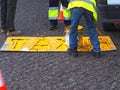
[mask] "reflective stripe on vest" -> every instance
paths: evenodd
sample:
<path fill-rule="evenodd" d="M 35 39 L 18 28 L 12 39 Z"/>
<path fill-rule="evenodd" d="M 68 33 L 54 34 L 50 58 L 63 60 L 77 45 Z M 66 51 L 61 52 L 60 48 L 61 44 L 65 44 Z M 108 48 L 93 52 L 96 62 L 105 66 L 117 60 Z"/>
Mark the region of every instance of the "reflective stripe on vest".
<path fill-rule="evenodd" d="M 49 20 L 57 20 L 58 16 L 58 7 L 50 7 L 48 11 L 48 16 Z"/>
<path fill-rule="evenodd" d="M 57 20 L 59 13 L 58 7 L 50 7 L 48 12 L 48 16 L 49 20 Z M 70 20 L 71 16 L 71 14 L 69 10 L 68 11 L 66 7 L 63 7 L 63 15 L 65 20 Z"/>
<path fill-rule="evenodd" d="M 70 20 L 71 16 L 71 13 L 69 9 L 68 11 L 66 7 L 63 7 L 63 15 L 65 20 Z"/>
<path fill-rule="evenodd" d="M 96 4 L 95 0 L 71 0 L 68 6 L 68 9 L 71 9 L 75 7 L 81 7 L 86 9 L 92 12 L 93 12 L 93 16 L 96 24 L 97 20 L 97 15 L 96 8 Z"/>

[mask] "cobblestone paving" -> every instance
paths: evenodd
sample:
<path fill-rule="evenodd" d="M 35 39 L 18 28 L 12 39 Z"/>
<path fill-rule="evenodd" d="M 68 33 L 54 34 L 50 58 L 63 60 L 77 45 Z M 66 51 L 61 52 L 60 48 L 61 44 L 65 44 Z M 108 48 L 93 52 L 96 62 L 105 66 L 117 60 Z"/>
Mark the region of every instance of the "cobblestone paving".
<path fill-rule="evenodd" d="M 48 52 L 42 53 L 34 52 L 36 53 L 26 52 L 0 52 L 0 66 L 2 70 L 4 78 L 5 81 L 8 89 L 6 90 L 120 90 L 120 42 L 119 44 L 120 36 L 120 32 L 104 32 L 102 29 L 100 24 L 98 24 L 98 25 L 102 31 L 103 36 L 104 35 L 110 35 L 110 36 L 114 42 L 117 48 L 117 51 L 102 52 L 102 58 L 98 59 L 94 58 L 90 53 L 86 52 L 80 52 L 78 58 L 73 58 L 69 56 L 68 56 L 66 52 L 60 52 L 62 53 L 56 52 Z M 40 35 L 49 36 L 63 36 L 64 34 L 64 25 L 62 21 L 61 20 L 58 24 L 58 29 L 55 31 L 50 31 L 48 30 L 49 24 L 47 16 L 48 2 L 48 0 L 18 0 L 17 11 L 15 23 L 16 24 L 16 28 L 22 31 L 22 36 L 42 36 Z M 6 35 L 0 34 L 0 46 L 2 46 L 7 37 Z M 85 27 L 85 23 L 84 18 L 82 23 L 79 23 Z M 84 30 L 84 34 L 88 33 L 86 32 L 88 31 Z"/>

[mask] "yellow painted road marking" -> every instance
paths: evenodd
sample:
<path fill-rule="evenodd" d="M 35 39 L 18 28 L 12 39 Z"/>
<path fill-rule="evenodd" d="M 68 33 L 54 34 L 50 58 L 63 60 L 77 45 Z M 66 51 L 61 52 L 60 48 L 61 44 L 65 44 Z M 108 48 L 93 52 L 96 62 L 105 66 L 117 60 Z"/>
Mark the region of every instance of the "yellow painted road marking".
<path fill-rule="evenodd" d="M 48 36 L 50 37 L 8 37 L 4 44 L 3 45 L 0 50 L 3 51 L 23 51 L 38 52 L 54 51 L 66 51 L 69 46 L 66 45 L 65 41 L 65 37 L 59 36 L 61 37 L 54 37 Z M 101 51 L 108 51 L 115 50 L 117 49 L 109 36 L 99 36 L 100 45 Z M 92 50 L 92 46 L 90 40 L 88 36 L 82 36 L 80 39 L 79 43 L 80 41 L 80 43 L 78 47 L 78 51 L 90 51 Z"/>

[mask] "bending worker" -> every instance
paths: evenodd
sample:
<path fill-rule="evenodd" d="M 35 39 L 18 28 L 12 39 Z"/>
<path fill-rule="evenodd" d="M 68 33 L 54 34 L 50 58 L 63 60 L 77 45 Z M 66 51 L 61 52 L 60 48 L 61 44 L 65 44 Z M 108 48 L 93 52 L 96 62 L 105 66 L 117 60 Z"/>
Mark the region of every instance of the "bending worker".
<path fill-rule="evenodd" d="M 77 31 L 77 27 L 82 16 L 84 16 L 85 17 L 88 28 L 88 32 L 92 46 L 93 46 L 93 50 L 91 51 L 94 57 L 95 56 L 97 58 L 101 57 L 100 48 L 100 43 L 98 39 L 98 33 L 96 32 L 97 18 L 96 5 L 96 1 L 94 0 L 70 0 L 68 7 L 68 10 L 71 10 L 71 24 L 69 36 L 69 42 L 70 48 L 68 50 L 68 54 L 74 56 L 72 57 L 77 57 L 78 55 L 77 49 L 78 45 L 77 40 L 77 36 L 78 32 Z"/>
<path fill-rule="evenodd" d="M 70 16 L 70 11 L 67 10 L 68 4 L 69 2 L 66 0 L 49 0 L 49 5 L 48 16 L 50 23 L 50 28 L 49 29 L 51 30 L 55 30 L 57 27 L 59 12 L 59 2 L 61 2 L 63 6 L 63 11 L 64 19 L 64 23 L 67 28 L 68 25 L 69 27 L 71 23 Z"/>

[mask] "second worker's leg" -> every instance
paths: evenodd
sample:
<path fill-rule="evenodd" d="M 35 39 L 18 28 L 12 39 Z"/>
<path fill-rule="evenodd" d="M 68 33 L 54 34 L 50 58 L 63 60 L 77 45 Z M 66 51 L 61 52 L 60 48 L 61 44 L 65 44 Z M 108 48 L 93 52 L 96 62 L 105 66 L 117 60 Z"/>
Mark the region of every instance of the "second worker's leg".
<path fill-rule="evenodd" d="M 92 54 L 96 57 L 98 58 L 101 57 L 101 54 L 100 51 L 101 53 L 100 48 L 100 43 L 98 37 L 98 33 L 96 31 L 96 24 L 94 23 L 94 19 L 91 12 L 86 10 L 85 14 L 86 20 L 88 27 L 88 31 L 90 38 L 91 42 L 93 46 Z"/>
<path fill-rule="evenodd" d="M 8 0 L 7 5 L 7 29 L 11 31 L 14 31 L 15 29 L 14 22 L 15 18 L 16 8 L 17 0 Z"/>
<path fill-rule="evenodd" d="M 63 10 L 64 22 L 65 26 L 68 27 L 69 26 L 70 28 L 71 22 L 71 13 L 69 9 L 69 11 L 67 10 L 68 4 L 69 2 L 66 0 L 61 0 L 61 2 L 63 6 Z"/>
<path fill-rule="evenodd" d="M 57 22 L 58 16 L 58 10 L 59 0 L 49 0 L 49 5 L 48 16 L 50 24 L 50 28 L 48 29 L 52 30 L 55 30 L 57 26 L 58 20 Z"/>
<path fill-rule="evenodd" d="M 7 0 L 1 0 L 1 31 L 0 32 L 2 33 L 6 33 L 7 29 L 6 31 L 6 24 L 7 12 Z"/>
<path fill-rule="evenodd" d="M 17 0 L 8 0 L 7 4 L 8 2 L 7 7 L 8 11 L 7 12 L 7 28 L 8 32 L 7 30 L 7 36 L 14 36 L 22 34 L 21 33 L 21 31 L 16 30 L 14 24 L 15 17 L 16 11 Z"/>

